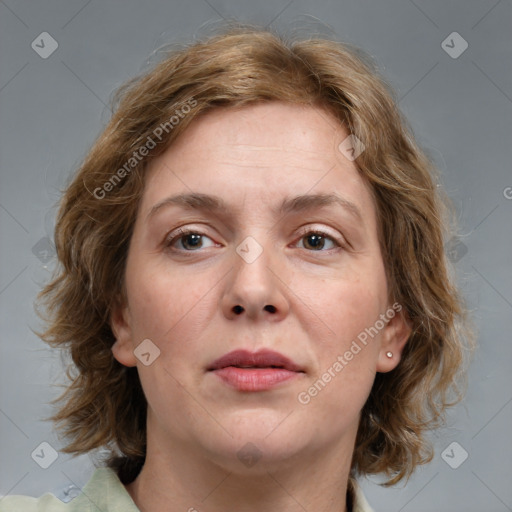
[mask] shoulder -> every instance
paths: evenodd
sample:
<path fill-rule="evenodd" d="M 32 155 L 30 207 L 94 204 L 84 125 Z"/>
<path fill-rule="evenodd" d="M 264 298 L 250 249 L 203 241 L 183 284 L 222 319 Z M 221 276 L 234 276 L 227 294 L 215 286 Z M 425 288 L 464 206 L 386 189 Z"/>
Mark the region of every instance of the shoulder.
<path fill-rule="evenodd" d="M 6 496 L 0 498 L 0 512 L 64 512 L 68 510 L 67 504 L 61 501 L 55 496 L 49 493 L 47 493 L 39 498 L 18 495 Z"/>
<path fill-rule="evenodd" d="M 95 512 L 99 509 L 103 512 L 140 512 L 136 506 L 115 472 L 109 468 L 97 468 L 78 496 L 66 503 L 61 500 L 51 493 L 47 493 L 38 498 L 33 497 L 12 495 L 0 498 L 0 512 Z"/>

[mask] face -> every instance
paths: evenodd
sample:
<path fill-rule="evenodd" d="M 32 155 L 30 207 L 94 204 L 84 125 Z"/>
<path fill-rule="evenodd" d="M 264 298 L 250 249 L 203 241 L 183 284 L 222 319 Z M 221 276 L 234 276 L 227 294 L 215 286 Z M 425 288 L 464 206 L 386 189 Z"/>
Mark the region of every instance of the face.
<path fill-rule="evenodd" d="M 320 450 L 343 450 L 354 443 L 359 417 L 377 372 L 390 371 L 397 365 L 409 332 L 397 305 L 389 302 L 383 258 L 378 243 L 376 209 L 369 189 L 354 164 L 337 147 L 350 134 L 335 119 L 320 109 L 274 102 L 236 109 L 216 109 L 192 123 L 174 145 L 150 163 L 126 265 L 127 301 L 112 316 L 112 327 L 117 340 L 112 349 L 117 360 L 127 366 L 137 366 L 148 405 L 148 434 L 170 448 L 184 446 L 232 469 L 242 448 L 251 442 L 270 464 L 300 456 L 312 456 Z M 234 350 L 245 350 L 245 356 L 214 363 Z"/>

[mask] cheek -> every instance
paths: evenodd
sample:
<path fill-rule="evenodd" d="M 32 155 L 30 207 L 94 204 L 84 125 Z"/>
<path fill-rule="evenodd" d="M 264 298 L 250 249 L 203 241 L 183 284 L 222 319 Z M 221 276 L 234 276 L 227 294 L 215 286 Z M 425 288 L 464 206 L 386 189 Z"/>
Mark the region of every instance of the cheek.
<path fill-rule="evenodd" d="M 328 342 L 328 346 L 337 350 L 341 350 L 367 328 L 373 325 L 386 306 L 385 296 L 386 292 L 385 280 L 376 273 L 370 271 L 363 276 L 356 277 L 355 272 L 351 278 L 343 279 L 303 280 L 297 280 L 293 286 L 294 292 L 300 300 L 296 304 L 300 311 L 302 326 L 306 332 L 310 333 L 312 340 L 320 340 Z"/>
<path fill-rule="evenodd" d="M 379 333 L 372 329 L 385 309 L 385 285 L 377 274 L 368 272 L 369 279 L 359 279 L 328 281 L 322 282 L 322 293 L 306 293 L 306 288 L 302 289 L 299 295 L 307 298 L 307 308 L 302 304 L 300 317 L 303 328 L 315 349 L 317 362 L 307 388 L 302 390 L 307 394 L 303 402 L 309 400 L 319 405 L 317 413 L 324 416 L 331 405 L 333 415 L 344 414 L 350 411 L 352 415 L 356 414 L 362 407 L 369 393 L 375 377 L 379 346 Z"/>
<path fill-rule="evenodd" d="M 185 350 L 193 350 L 203 330 L 204 324 L 214 313 L 212 306 L 211 294 L 216 282 L 215 276 L 202 275 L 192 278 L 179 271 L 170 271 L 159 266 L 153 268 L 139 264 L 134 259 L 131 270 L 131 280 L 127 283 L 129 296 L 131 297 L 130 308 L 132 323 L 132 330 L 135 340 L 149 338 L 156 344 L 165 355 L 171 352 L 175 354 Z M 180 343 L 173 343 L 173 340 L 180 340 Z"/>
<path fill-rule="evenodd" d="M 152 269 L 139 264 L 137 268 L 135 258 L 131 272 L 131 279 L 127 284 L 130 298 L 130 308 L 134 345 L 138 345 L 143 339 L 149 339 L 161 350 L 158 357 L 149 367 L 138 363 L 138 370 L 144 392 L 155 414 L 170 414 L 169 403 L 181 404 L 185 408 L 191 397 L 185 392 L 180 384 L 189 383 L 190 375 L 194 374 L 189 363 L 199 361 L 202 349 L 201 341 L 204 337 L 205 326 L 215 312 L 213 308 L 219 303 L 214 298 L 213 287 L 218 278 L 210 280 L 204 275 L 192 280 L 182 272 L 170 272 L 156 267 Z"/>
<path fill-rule="evenodd" d="M 316 345 L 317 363 L 308 382 L 301 389 L 301 394 L 297 396 L 297 401 L 320 422 L 332 423 L 342 430 L 353 422 L 366 402 L 375 378 L 379 346 L 379 334 L 369 334 L 369 328 L 373 326 L 381 313 L 381 302 L 375 290 L 360 283 L 340 284 L 326 291 L 313 308 L 322 312 L 322 323 L 326 325 L 323 330 L 324 338 L 314 337 L 311 331 L 310 338 Z"/>

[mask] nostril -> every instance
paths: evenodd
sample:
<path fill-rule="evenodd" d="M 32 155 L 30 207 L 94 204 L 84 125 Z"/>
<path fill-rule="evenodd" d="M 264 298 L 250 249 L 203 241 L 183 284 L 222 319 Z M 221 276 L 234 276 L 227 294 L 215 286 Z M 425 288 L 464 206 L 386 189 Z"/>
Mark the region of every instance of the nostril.
<path fill-rule="evenodd" d="M 235 314 L 239 314 L 243 312 L 243 308 L 239 305 L 233 307 L 233 312 L 234 310 Z"/>
<path fill-rule="evenodd" d="M 270 313 L 275 313 L 276 311 L 276 310 L 275 306 L 271 305 L 266 305 L 264 309 L 267 311 L 272 312 Z"/>

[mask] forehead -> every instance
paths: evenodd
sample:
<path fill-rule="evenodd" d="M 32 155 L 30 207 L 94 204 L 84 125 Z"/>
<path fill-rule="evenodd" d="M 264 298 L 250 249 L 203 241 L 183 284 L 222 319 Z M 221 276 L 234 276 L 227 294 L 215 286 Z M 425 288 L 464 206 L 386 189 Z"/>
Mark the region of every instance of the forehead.
<path fill-rule="evenodd" d="M 318 193 L 334 193 L 353 202 L 366 214 L 374 211 L 370 188 L 361 176 L 354 162 L 347 159 L 337 146 L 350 135 L 343 124 L 323 109 L 278 102 L 269 102 L 238 108 L 217 108 L 195 119 L 176 142 L 149 164 L 142 207 L 146 212 L 156 203 L 171 193 L 198 192 L 225 197 L 228 202 L 248 205 L 252 208 L 274 207 L 282 197 Z"/>
<path fill-rule="evenodd" d="M 335 140 L 345 138 L 348 134 L 342 123 L 323 110 L 318 108 L 280 102 L 268 102 L 236 108 L 218 108 L 201 115 L 193 121 L 184 134 L 167 151 L 181 156 L 193 146 L 198 158 L 213 154 L 221 155 L 228 161 L 235 161 L 240 165 L 244 159 L 250 158 L 251 164 L 271 165 L 276 156 L 290 164 L 304 167 L 321 168 L 333 163 Z"/>

